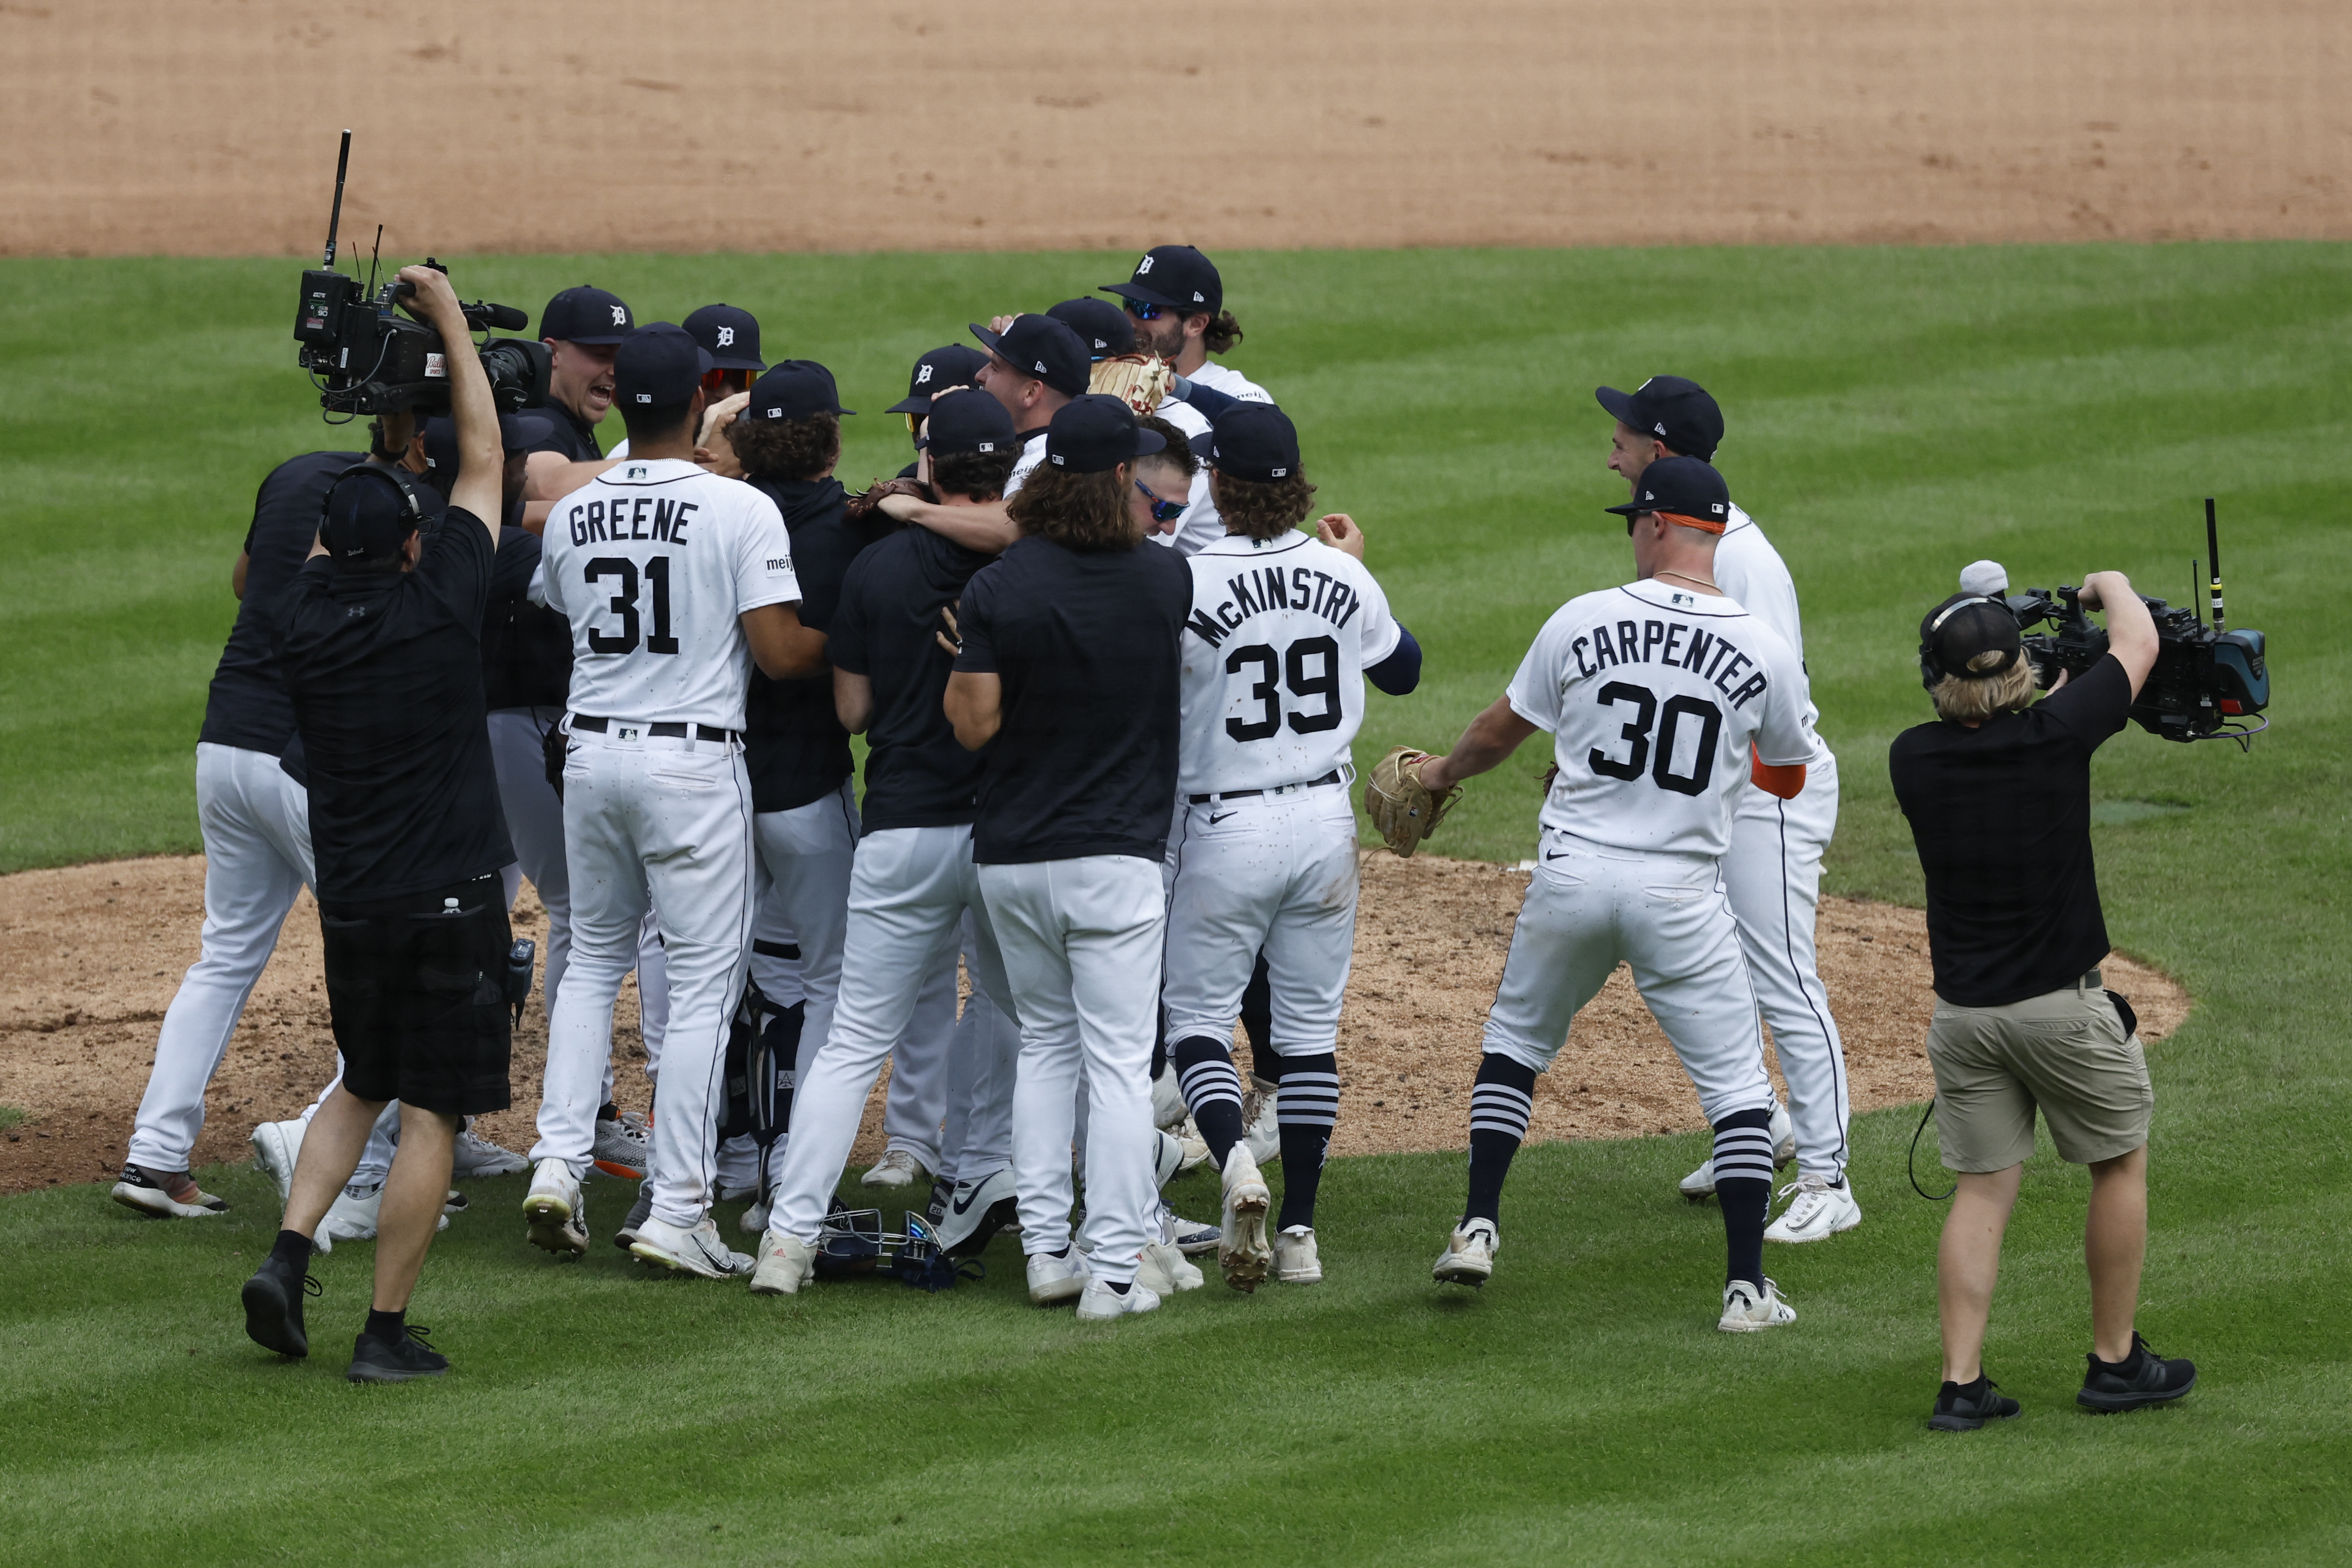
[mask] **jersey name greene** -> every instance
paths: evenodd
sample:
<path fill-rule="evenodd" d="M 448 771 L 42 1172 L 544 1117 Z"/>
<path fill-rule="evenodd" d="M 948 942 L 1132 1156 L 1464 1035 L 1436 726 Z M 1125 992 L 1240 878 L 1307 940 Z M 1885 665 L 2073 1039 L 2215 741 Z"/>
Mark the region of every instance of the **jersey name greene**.
<path fill-rule="evenodd" d="M 1269 789 L 1321 779 L 1345 764 L 1366 712 L 1362 670 L 1393 653 L 1401 636 L 1380 585 L 1352 556 L 1297 532 L 1262 543 L 1223 535 L 1187 559 L 1193 577 L 1193 609 L 1181 637 L 1182 736 L 1179 789 L 1183 795 Z"/>
<path fill-rule="evenodd" d="M 1728 599 L 1664 588 L 1647 581 L 1573 600 L 1547 622 L 1509 688 L 1510 706 L 1524 718 L 1554 734 L 1559 773 L 1540 815 L 1543 828 L 1612 848 L 1719 856 L 1728 848 L 1729 822 L 1740 792 L 1748 789 L 1751 752 L 1773 766 L 1805 762 L 1814 747 L 1803 722 L 1806 686 L 1795 654 L 1769 628 Z"/>

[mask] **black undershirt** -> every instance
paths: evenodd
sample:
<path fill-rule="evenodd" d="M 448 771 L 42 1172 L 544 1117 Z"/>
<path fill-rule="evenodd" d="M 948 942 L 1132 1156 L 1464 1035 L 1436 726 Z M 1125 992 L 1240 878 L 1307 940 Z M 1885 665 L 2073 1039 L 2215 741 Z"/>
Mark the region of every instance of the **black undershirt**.
<path fill-rule="evenodd" d="M 248 559 L 244 594 L 209 691 L 199 740 L 278 756 L 296 730 L 293 710 L 278 674 L 273 644 L 278 598 L 299 570 L 316 538 L 325 498 L 337 475 L 366 459 L 363 453 L 319 452 L 289 459 L 272 471 L 259 487 L 243 549 Z"/>
<path fill-rule="evenodd" d="M 837 721 L 829 664 L 810 676 L 776 682 L 753 669 L 746 694 L 746 759 L 756 813 L 793 810 L 835 792 L 855 768 L 847 733 Z M 846 493 L 837 480 L 793 481 L 759 477 L 749 481 L 775 502 L 785 526 L 793 568 L 803 595 L 796 612 L 803 625 L 820 631 L 827 630 L 850 564 L 866 541 L 864 533 L 846 520 Z"/>

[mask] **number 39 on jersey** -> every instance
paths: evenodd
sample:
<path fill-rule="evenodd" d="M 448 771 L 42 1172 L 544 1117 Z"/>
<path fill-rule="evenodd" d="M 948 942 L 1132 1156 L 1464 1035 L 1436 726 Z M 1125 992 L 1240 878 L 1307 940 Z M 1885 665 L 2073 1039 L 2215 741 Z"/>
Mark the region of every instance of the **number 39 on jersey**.
<path fill-rule="evenodd" d="M 1559 773 L 1541 815 L 1543 828 L 1612 848 L 1721 856 L 1739 792 L 1749 787 L 1751 752 L 1771 766 L 1808 762 L 1815 747 L 1806 725 L 1807 683 L 1798 656 L 1769 627 L 1728 599 L 1644 581 L 1571 600 L 1546 622 L 1508 689 L 1508 701 L 1519 716 L 1553 735 Z"/>

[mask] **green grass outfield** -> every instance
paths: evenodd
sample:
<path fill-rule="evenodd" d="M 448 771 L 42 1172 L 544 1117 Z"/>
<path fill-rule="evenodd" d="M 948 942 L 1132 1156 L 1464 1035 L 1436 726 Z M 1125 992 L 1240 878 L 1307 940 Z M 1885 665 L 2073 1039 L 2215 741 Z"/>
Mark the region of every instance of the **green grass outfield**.
<path fill-rule="evenodd" d="M 2314 1563 L 2352 1557 L 2352 1384 L 2340 1314 L 2352 1197 L 2347 1162 L 2347 615 L 2352 247 L 2286 246 L 1234 255 L 1220 258 L 1249 339 L 1234 356 L 1297 417 L 1320 500 L 1366 524 L 1373 567 L 1429 653 L 1422 692 L 1374 704 L 1359 759 L 1401 740 L 1440 745 L 1496 693 L 1550 608 L 1629 573 L 1593 384 L 1688 373 L 1727 403 L 1726 476 L 1788 557 L 1805 602 L 1810 663 L 1845 791 L 1831 890 L 1917 902 L 1919 879 L 1884 778 L 1886 741 L 1926 712 L 1912 664 L 1916 618 L 1971 558 L 1998 556 L 2021 585 L 2117 566 L 2168 598 L 2187 590 L 2202 495 L 2221 497 L 2233 622 L 2272 633 L 2275 727 L 2249 756 L 2126 733 L 2096 766 L 2102 881 L 2116 940 L 2181 977 L 2200 1008 L 2151 1057 L 2159 1093 L 2144 1329 L 2205 1373 L 2182 1407 L 2105 1420 L 2073 1409 L 2087 1321 L 2078 1252 L 2083 1174 L 2045 1155 L 2030 1166 L 1988 1358 L 2025 1418 L 1969 1437 L 1925 1431 L 1937 1372 L 1932 1252 L 1941 1214 L 1903 1181 L 1911 1113 L 1857 1123 L 1860 1231 L 1769 1259 L 1802 1318 L 1752 1340 L 1713 1332 L 1720 1228 L 1671 1191 L 1705 1147 L 1694 1135 L 1529 1150 L 1507 1197 L 1500 1272 L 1479 1296 L 1434 1291 L 1425 1271 L 1461 1196 L 1458 1155 L 1347 1160 L 1325 1178 L 1328 1285 L 1242 1299 L 1216 1286 L 1103 1333 L 1025 1308 L 1002 1243 L 988 1283 L 932 1299 L 886 1283 L 827 1288 L 785 1307 L 727 1288 L 642 1279 L 612 1250 L 562 1270 L 521 1245 L 516 1182 L 485 1183 L 436 1252 L 415 1307 L 459 1366 L 434 1386 L 353 1391 L 335 1375 L 365 1301 L 366 1246 L 321 1260 L 314 1363 L 279 1366 L 243 1340 L 234 1293 L 275 1227 L 267 1183 L 247 1170 L 213 1173 L 236 1211 L 202 1226 L 142 1223 L 85 1186 L 0 1200 L 0 1535 L 11 1561 L 1687 1563 Z M 0 263 L 0 870 L 196 847 L 190 756 L 254 485 L 278 458 L 325 443 L 291 360 L 293 261 Z M 912 356 L 996 310 L 1042 305 L 1124 274 L 1126 256 L 491 259 L 457 265 L 459 290 L 538 307 L 558 286 L 593 280 L 656 319 L 723 298 L 761 315 L 770 351 L 824 360 L 862 410 L 895 401 Z M 1436 847 L 1500 860 L 1528 853 L 1541 758 L 1533 748 L 1473 789 Z M 893 471 L 907 450 L 894 419 L 853 419 L 845 477 Z M 1214 1207 L 1199 1176 L 1179 1185 L 1180 1207 Z"/>

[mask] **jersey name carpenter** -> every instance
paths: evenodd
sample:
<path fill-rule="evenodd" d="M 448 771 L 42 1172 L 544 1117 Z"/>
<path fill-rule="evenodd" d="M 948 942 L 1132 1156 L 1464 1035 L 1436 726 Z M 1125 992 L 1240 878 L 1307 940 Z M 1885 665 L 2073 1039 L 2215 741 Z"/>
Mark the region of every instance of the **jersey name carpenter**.
<path fill-rule="evenodd" d="M 1727 695 L 1733 707 L 1742 707 L 1769 688 L 1769 677 L 1754 657 L 1738 650 L 1721 632 L 1709 632 L 1683 621 L 1645 618 L 1642 621 L 1623 620 L 1597 626 L 1589 634 L 1573 637 L 1570 645 L 1579 678 L 1590 679 L 1606 668 L 1638 664 L 1660 664 L 1695 673 Z M 1571 683 L 1564 674 L 1561 684 L 1563 695 Z"/>

